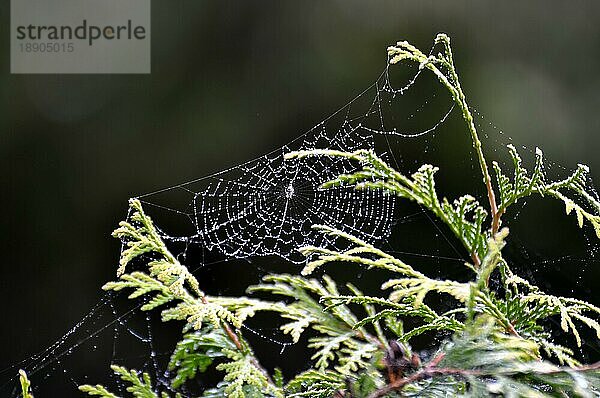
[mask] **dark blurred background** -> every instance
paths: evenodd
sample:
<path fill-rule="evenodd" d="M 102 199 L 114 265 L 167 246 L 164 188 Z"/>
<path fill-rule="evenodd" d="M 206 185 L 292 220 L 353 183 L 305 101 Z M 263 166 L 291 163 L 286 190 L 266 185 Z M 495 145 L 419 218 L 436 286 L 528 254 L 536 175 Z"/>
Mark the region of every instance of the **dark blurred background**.
<path fill-rule="evenodd" d="M 101 296 L 100 285 L 114 277 L 120 246 L 109 234 L 125 215 L 129 197 L 200 177 L 259 156 L 290 141 L 334 111 L 375 80 L 386 64 L 385 47 L 403 38 L 427 50 L 438 31 L 450 34 L 463 87 L 472 105 L 486 118 L 479 121 L 490 135 L 501 129 L 518 144 L 543 147 L 547 157 L 570 168 L 580 162 L 590 165 L 593 176 L 599 177 L 600 119 L 600 3 L 593 1 L 568 2 L 542 1 L 316 1 L 153 1 L 152 5 L 152 73 L 148 75 L 10 75 L 9 70 L 9 5 L 5 0 L 0 9 L 0 136 L 2 223 L 2 275 L 0 285 L 3 315 L 0 330 L 0 370 L 46 348 L 84 317 Z M 592 249 L 560 205 L 536 202 L 532 209 L 523 212 L 513 230 L 517 244 L 512 250 L 533 278 L 549 290 L 575 295 L 600 305 L 598 290 L 599 273 Z M 447 134 L 438 136 L 439 163 L 452 163 L 454 136 Z M 445 184 L 460 191 L 466 184 L 460 173 L 447 172 Z M 598 357 L 592 347 L 587 358 Z M 105 369 L 107 362 L 90 365 Z M 528 260 L 538 265 L 527 268 Z"/>

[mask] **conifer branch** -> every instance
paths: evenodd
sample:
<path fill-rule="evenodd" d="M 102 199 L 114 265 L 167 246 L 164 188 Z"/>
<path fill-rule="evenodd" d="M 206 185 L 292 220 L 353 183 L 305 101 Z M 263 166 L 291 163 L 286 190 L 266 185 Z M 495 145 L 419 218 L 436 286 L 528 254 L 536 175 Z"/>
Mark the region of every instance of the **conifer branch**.
<path fill-rule="evenodd" d="M 472 143 L 476 153 L 487 192 L 492 220 L 491 234 L 494 235 L 499 231 L 500 219 L 494 191 L 487 163 L 475 125 L 455 68 L 452 51 L 450 44 L 450 38 L 445 34 L 438 34 L 435 40 L 435 44 L 441 44 L 443 48 L 443 52 L 433 56 L 428 56 L 406 41 L 400 41 L 394 46 L 388 47 L 389 64 L 392 65 L 407 60 L 415 62 L 419 65 L 419 68 L 426 68 L 433 72 L 443 85 L 447 88 L 454 100 L 461 110 L 471 136 Z M 474 252 L 476 267 L 478 260 L 478 254 Z M 446 69 L 445 72 L 440 68 Z"/>
<path fill-rule="evenodd" d="M 154 295 L 141 309 L 148 311 L 169 303 L 178 303 L 162 311 L 163 321 L 174 320 L 186 320 L 186 329 L 202 330 L 206 320 L 215 329 L 221 329 L 226 337 L 232 344 L 233 348 L 221 347 L 222 352 L 231 362 L 218 365 L 216 369 L 226 371 L 224 390 L 229 396 L 241 398 L 245 397 L 243 390 L 246 385 L 272 392 L 275 397 L 280 389 L 274 385 L 271 377 L 254 356 L 248 346 L 232 328 L 230 323 L 239 328 L 246 317 L 251 316 L 256 312 L 271 306 L 257 300 L 233 301 L 222 298 L 210 298 L 201 291 L 197 279 L 170 252 L 162 240 L 152 221 L 144 212 L 140 202 L 133 198 L 130 202 L 132 213 L 130 221 L 123 221 L 113 235 L 123 241 L 127 248 L 122 252 L 118 273 L 120 280 L 104 284 L 103 289 L 117 291 L 128 288 L 133 290 L 129 298 Z M 127 266 L 135 259 L 151 253 L 160 257 L 148 262 L 149 275 L 139 271 L 125 273 Z M 173 383 L 179 385 L 203 366 L 207 359 L 201 356 L 204 362 L 195 363 L 196 367 L 179 374 Z M 127 376 L 140 393 L 142 387 L 148 390 L 151 385 L 145 374 L 142 386 L 133 379 L 134 371 L 130 371 Z M 106 392 L 103 386 L 82 386 L 82 389 L 92 395 L 96 395 Z M 114 367 L 115 371 L 123 376 L 124 368 Z M 139 397 L 155 398 L 148 391 Z"/>
<path fill-rule="evenodd" d="M 322 398 L 375 398 L 407 396 L 439 398 L 451 396 L 517 396 L 521 397 L 592 396 L 600 394 L 600 364 L 580 365 L 570 348 L 553 343 L 546 319 L 560 319 L 561 332 L 572 335 L 578 347 L 582 344 L 579 326 L 584 325 L 600 336 L 600 308 L 581 300 L 549 294 L 512 272 L 508 261 L 501 256 L 509 230 L 501 228 L 503 215 L 516 202 L 536 193 L 563 201 L 567 214 L 575 213 L 579 226 L 591 224 L 600 239 L 600 203 L 588 185 L 587 167 L 580 165 L 567 178 L 549 183 L 544 171 L 543 154 L 537 149 L 534 168 L 528 172 L 514 146 L 507 147 L 515 169 L 509 178 L 496 162 L 491 163 L 497 178 L 493 187 L 486 160 L 455 66 L 448 36 L 441 34 L 435 40 L 443 49 L 440 54 L 428 56 L 405 41 L 388 48 L 390 65 L 407 60 L 431 71 L 448 90 L 467 124 L 487 191 L 492 225 L 483 227 L 488 213 L 470 194 L 451 201 L 438 195 L 435 182 L 436 166 L 424 165 L 408 176 L 396 170 L 371 150 L 342 151 L 323 148 L 286 153 L 286 161 L 315 156 L 341 157 L 362 166 L 356 172 L 341 175 L 322 185 L 323 190 L 340 186 L 382 191 L 418 203 L 444 223 L 470 254 L 474 264 L 467 264 L 469 278 L 449 279 L 431 277 L 406 262 L 334 226 L 314 225 L 314 233 L 328 234 L 334 241 L 345 241 L 344 250 L 315 245 L 298 248 L 308 259 L 300 275 L 266 275 L 259 284 L 248 288 L 248 293 L 274 296 L 272 301 L 247 297 L 208 296 L 200 290 L 198 280 L 170 252 L 150 218 L 144 212 L 139 201 L 131 200 L 132 216 L 114 232 L 125 243 L 118 270 L 119 280 L 105 284 L 107 290 L 131 289 L 130 298 L 146 298 L 142 310 L 162 309 L 162 319 L 185 321 L 184 334 L 170 358 L 171 388 L 176 391 L 211 367 L 224 373 L 220 382 L 203 392 L 204 398 L 274 398 L 291 397 Z M 280 371 L 271 376 L 261 365 L 239 330 L 249 318 L 262 311 L 273 312 L 281 321 L 280 330 L 298 344 L 308 332 L 306 348 L 312 350 L 310 367 L 285 383 Z M 333 278 L 326 275 L 311 280 L 307 277 L 328 264 L 343 262 L 377 270 L 389 275 L 380 287 L 386 295 L 365 294 L 354 284 L 339 287 Z M 137 398 L 168 398 L 154 391 L 149 375 L 114 365 L 113 369 L 128 385 L 127 390 Z M 431 331 L 444 338 L 433 355 L 416 352 L 410 346 L 412 338 Z M 86 393 L 107 398 L 117 397 L 100 385 L 79 387 Z M 128 271 L 135 259 L 146 268 L 142 271 Z M 23 395 L 29 394 L 29 381 L 22 377 Z M 542 356 L 554 357 L 563 367 L 542 360 Z M 442 298 L 446 304 L 441 310 L 432 297 Z"/>

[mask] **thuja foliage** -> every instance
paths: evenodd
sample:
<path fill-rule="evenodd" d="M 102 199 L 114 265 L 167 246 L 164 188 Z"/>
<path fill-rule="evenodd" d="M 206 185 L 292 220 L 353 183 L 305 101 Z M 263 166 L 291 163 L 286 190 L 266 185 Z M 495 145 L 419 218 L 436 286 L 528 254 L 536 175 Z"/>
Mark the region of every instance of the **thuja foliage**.
<path fill-rule="evenodd" d="M 26 372 L 23 370 L 19 370 L 19 379 L 21 387 L 21 394 L 22 398 L 33 398 L 33 396 L 31 393 L 31 383 L 28 378 Z"/>
<path fill-rule="evenodd" d="M 308 259 L 300 275 L 266 275 L 260 284 L 248 288 L 249 297 L 210 296 L 201 291 L 196 277 L 172 255 L 137 199 L 130 202 L 132 216 L 113 233 L 126 244 L 118 270 L 118 280 L 106 284 L 103 289 L 130 292 L 129 298 L 145 297 L 144 311 L 160 310 L 164 321 L 184 321 L 183 335 L 169 360 L 170 388 L 161 390 L 148 375 L 113 364 L 112 368 L 134 398 L 176 397 L 180 388 L 212 367 L 223 376 L 220 382 L 203 392 L 203 397 L 307 397 L 314 398 L 441 397 L 458 396 L 471 397 L 502 396 L 513 397 L 600 396 L 600 364 L 581 365 L 570 348 L 552 342 L 547 320 L 556 318 L 564 334 L 572 337 L 573 348 L 581 346 L 580 328 L 591 328 L 600 339 L 599 307 L 578 299 L 553 295 L 514 273 L 502 252 L 509 233 L 501 218 L 507 209 L 526 197 L 538 195 L 562 201 L 568 214 L 573 212 L 580 227 L 589 224 L 600 238 L 600 204 L 587 185 L 588 168 L 580 164 L 567 178 L 553 182 L 545 174 L 543 153 L 537 149 L 534 167 L 527 170 L 514 146 L 507 147 L 514 164 L 511 170 L 503 170 L 496 162 L 491 163 L 492 175 L 455 68 L 449 38 L 439 34 L 436 40 L 437 55 L 427 55 L 405 41 L 388 48 L 389 64 L 416 63 L 421 70 L 433 73 L 450 94 L 463 116 L 470 134 L 488 196 L 483 204 L 470 194 L 451 200 L 438 193 L 435 179 L 438 168 L 427 164 L 408 175 L 393 168 L 374 152 L 366 150 L 346 152 L 323 149 L 288 153 L 286 161 L 318 156 L 346 158 L 360 165 L 357 172 L 339 176 L 323 185 L 323 189 L 341 186 L 380 191 L 417 203 L 444 223 L 469 253 L 472 260 L 464 266 L 469 281 L 445 280 L 428 276 L 404 261 L 358 238 L 327 225 L 315 225 L 315 233 L 328 234 L 348 243 L 343 251 L 311 246 L 298 248 Z M 299 345 L 303 334 L 309 333 L 307 349 L 313 353 L 310 367 L 288 379 L 263 367 L 243 334 L 242 324 L 257 313 L 268 311 L 282 319 L 281 330 Z M 389 276 L 379 295 L 366 295 L 355 285 L 338 286 L 330 276 L 314 278 L 310 275 L 334 262 L 354 267 L 383 270 Z M 448 337 L 425 354 L 411 350 L 411 340 L 425 332 Z M 116 397 L 103 386 L 83 385 L 81 391 L 100 397 Z M 437 296 L 454 303 L 449 311 L 436 309 L 427 296 Z M 142 270 L 130 271 L 133 262 L 145 264 Z M 272 300 L 252 298 L 255 292 Z"/>

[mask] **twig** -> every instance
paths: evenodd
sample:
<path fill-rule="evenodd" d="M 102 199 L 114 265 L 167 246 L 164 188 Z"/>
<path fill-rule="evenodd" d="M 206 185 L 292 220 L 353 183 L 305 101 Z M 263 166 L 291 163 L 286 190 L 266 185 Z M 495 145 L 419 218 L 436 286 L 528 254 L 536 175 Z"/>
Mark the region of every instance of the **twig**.
<path fill-rule="evenodd" d="M 500 218 L 501 214 L 498 210 L 494 191 L 486 159 L 483 152 L 482 145 L 480 140 L 468 105 L 464 93 L 460 84 L 458 75 L 455 68 L 452 51 L 450 44 L 450 38 L 446 35 L 439 35 L 436 40 L 443 43 L 447 59 L 445 64 L 452 76 L 452 82 L 447 82 L 454 88 L 453 97 L 461 109 L 464 118 L 470 131 L 474 149 L 476 151 L 481 170 L 486 188 L 492 219 L 491 231 L 493 236 L 498 232 L 500 224 Z"/>
<path fill-rule="evenodd" d="M 220 322 L 222 328 L 230 340 L 236 347 L 240 352 L 244 353 L 244 347 L 241 342 L 236 333 L 232 329 L 230 325 L 225 321 L 221 319 Z M 251 359 L 252 364 L 261 372 L 262 372 L 272 385 L 274 383 L 270 375 L 262 365 L 258 361 L 254 356 Z M 203 304 L 208 304 L 208 300 L 207 300 L 205 295 L 201 293 L 200 298 Z"/>
<path fill-rule="evenodd" d="M 438 376 L 443 376 L 454 375 L 463 377 L 470 376 L 485 376 L 490 374 L 481 370 L 471 369 L 463 369 L 448 367 L 437 368 L 437 366 L 444 356 L 444 353 L 440 353 L 433 359 L 422 369 L 406 377 L 398 379 L 379 389 L 372 393 L 368 398 L 381 398 L 393 391 L 400 391 L 406 386 L 413 383 Z M 566 369 L 562 368 L 555 368 L 537 371 L 536 373 L 548 375 L 562 373 L 566 372 L 570 370 L 577 372 L 583 372 L 595 370 L 600 370 L 600 361 L 595 363 Z M 504 375 L 518 374 L 525 372 L 514 371 L 504 372 Z"/>

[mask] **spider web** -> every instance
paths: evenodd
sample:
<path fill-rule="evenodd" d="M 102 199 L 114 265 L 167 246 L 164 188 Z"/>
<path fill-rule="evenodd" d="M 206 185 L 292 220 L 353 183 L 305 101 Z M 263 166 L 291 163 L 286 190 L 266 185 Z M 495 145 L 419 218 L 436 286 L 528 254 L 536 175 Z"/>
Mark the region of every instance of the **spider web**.
<path fill-rule="evenodd" d="M 327 157 L 312 157 L 285 161 L 284 156 L 292 151 L 327 149 L 351 152 L 362 149 L 375 150 L 375 134 L 399 134 L 395 131 L 383 131 L 381 122 L 377 127 L 371 123 L 380 116 L 379 99 L 379 81 L 343 108 L 294 141 L 268 154 L 246 163 L 206 177 L 138 197 L 154 217 L 160 219 L 160 211 L 185 218 L 191 225 L 193 233 L 189 235 L 163 230 L 165 240 L 188 242 L 236 258 L 276 255 L 294 263 L 306 261 L 297 249 L 307 245 L 336 248 L 336 243 L 332 238 L 314 231 L 313 225 L 327 224 L 374 244 L 390 235 L 396 198 L 380 191 L 358 190 L 348 187 L 320 188 L 323 184 L 341 175 L 358 171 L 357 165 L 346 159 Z M 374 97 L 367 111 L 351 118 L 352 106 L 360 99 L 375 92 Z M 173 222 L 174 228 L 181 228 L 182 222 Z M 343 120 L 336 126 L 337 120 L 341 115 Z"/>
<path fill-rule="evenodd" d="M 287 160 L 284 156 L 292 151 L 327 149 L 344 151 L 373 150 L 398 169 L 408 173 L 446 150 L 435 145 L 435 138 L 441 126 L 452 121 L 454 107 L 451 98 L 431 79 L 427 80 L 417 68 L 393 66 L 401 71 L 394 73 L 387 67 L 375 82 L 339 110 L 291 142 L 258 158 L 214 174 L 146 194 L 137 196 L 178 258 L 203 280 L 214 267 L 226 272 L 239 272 L 235 262 L 251 260 L 256 278 L 273 271 L 255 260 L 270 256 L 295 265 L 307 261 L 297 248 L 309 245 L 342 250 L 343 243 L 313 229 L 313 225 L 325 224 L 387 249 L 391 253 L 411 257 L 412 262 L 436 270 L 443 269 L 446 276 L 462 272 L 462 263 L 469 260 L 468 253 L 457 247 L 436 220 L 417 205 L 400 205 L 395 198 L 380 191 L 336 187 L 324 189 L 322 185 L 340 175 L 357 171 L 359 165 L 343 158 L 315 157 Z M 92 309 L 64 335 L 46 349 L 0 371 L 6 381 L 0 385 L 0 392 L 11 397 L 19 396 L 15 375 L 18 368 L 26 369 L 33 382 L 34 393 L 40 396 L 54 396 L 56 391 L 73 391 L 72 396 L 77 396 L 77 385 L 101 383 L 126 396 L 125 387 L 110 371 L 109 364 L 114 363 L 148 372 L 161 389 L 170 390 L 170 375 L 166 365 L 181 330 L 163 325 L 154 314 L 143 313 L 140 309 L 144 302 L 127 300 L 122 294 L 106 293 Z M 247 338 L 262 341 L 274 354 L 295 348 L 276 328 L 250 322 L 244 329 Z M 506 144 L 507 137 L 475 110 L 478 125 L 495 147 Z M 579 260 L 588 262 L 596 259 L 596 244 L 588 240 Z M 566 258 L 555 259 L 538 259 L 530 264 L 558 264 Z M 473 154 L 468 151 L 457 155 L 473 164 Z M 478 171 L 468 168 L 461 171 L 476 176 Z M 183 396 L 193 396 L 195 391 L 183 389 Z M 442 247 L 431 247 L 431 241 L 442 241 Z M 466 133 L 463 147 L 471 149 Z"/>
<path fill-rule="evenodd" d="M 162 229 L 163 239 L 195 245 L 235 258 L 276 255 L 295 264 L 307 260 L 297 249 L 304 246 L 317 246 L 334 249 L 339 248 L 339 243 L 329 236 L 314 231 L 313 225 L 327 225 L 353 235 L 370 243 L 381 242 L 389 236 L 393 225 L 396 198 L 381 191 L 369 190 L 357 190 L 352 187 L 335 187 L 323 189 L 323 184 L 341 175 L 358 171 L 359 165 L 346 159 L 335 157 L 315 157 L 287 160 L 283 156 L 293 151 L 324 149 L 352 152 L 363 149 L 375 150 L 377 138 L 391 136 L 406 138 L 417 138 L 433 132 L 446 120 L 454 108 L 451 102 L 442 118 L 429 128 L 415 132 L 402 132 L 396 127 L 385 129 L 383 103 L 391 107 L 393 99 L 402 95 L 413 86 L 420 74 L 418 70 L 403 87 L 397 88 L 392 85 L 388 67 L 376 82 L 335 113 L 292 142 L 254 160 L 205 177 L 137 197 L 145 206 L 158 226 L 170 224 Z M 162 222 L 161 218 L 166 216 L 170 220 Z M 178 231 L 186 225 L 188 231 Z"/>
<path fill-rule="evenodd" d="M 352 151 L 360 149 L 373 149 L 373 136 L 370 132 L 346 118 L 339 130 L 330 135 L 325 122 L 318 125 L 298 142 L 281 148 L 255 160 L 203 179 L 181 185 L 162 193 L 189 195 L 188 205 L 181 210 L 164 205 L 164 198 L 158 198 L 160 204 L 154 201 L 160 193 L 140 196 L 143 204 L 183 216 L 191 222 L 194 233 L 190 236 L 164 235 L 167 240 L 184 240 L 235 258 L 257 256 L 276 255 L 296 263 L 305 261 L 297 248 L 307 245 L 320 245 L 333 248 L 335 243 L 325 235 L 314 233 L 312 226 L 316 224 L 333 225 L 370 242 L 374 242 L 389 235 L 395 199 L 380 192 L 365 190 L 359 191 L 346 187 L 319 189 L 322 184 L 342 174 L 351 173 L 357 169 L 349 160 L 320 157 L 291 161 L 284 159 L 284 155 L 293 149 L 304 150 L 326 147 L 343 151 Z"/>

